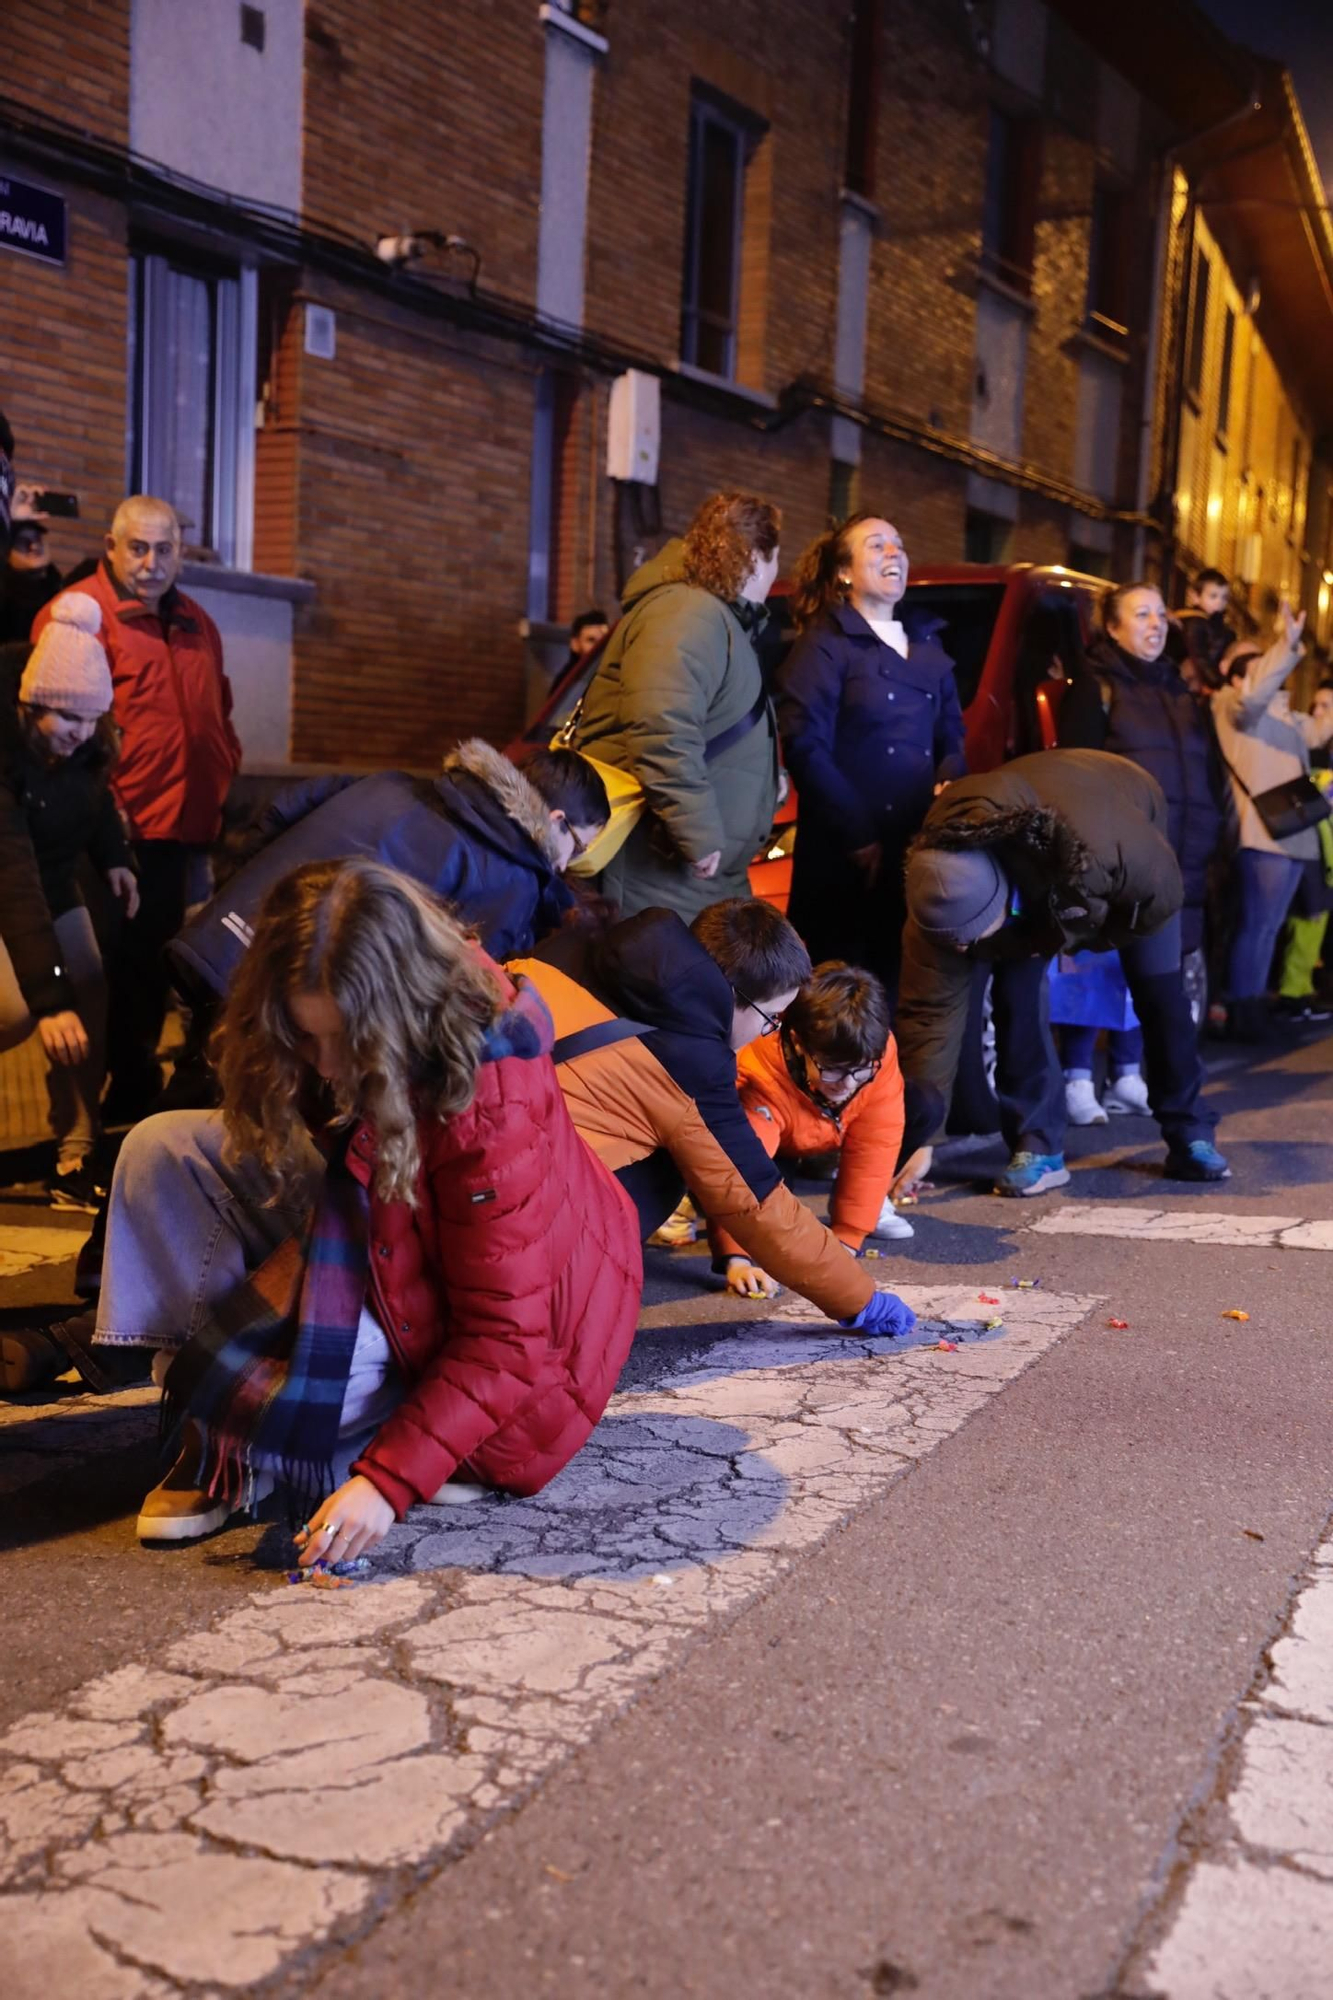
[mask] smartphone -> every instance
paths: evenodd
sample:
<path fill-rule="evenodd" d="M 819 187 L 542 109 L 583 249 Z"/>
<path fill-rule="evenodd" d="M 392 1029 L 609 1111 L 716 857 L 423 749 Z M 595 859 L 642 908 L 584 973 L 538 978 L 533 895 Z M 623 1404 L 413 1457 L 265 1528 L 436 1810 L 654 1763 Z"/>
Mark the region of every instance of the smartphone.
<path fill-rule="evenodd" d="M 52 517 L 65 518 L 78 518 L 80 510 L 77 493 L 52 490 L 33 490 L 30 495 L 31 504 L 34 512 Z"/>

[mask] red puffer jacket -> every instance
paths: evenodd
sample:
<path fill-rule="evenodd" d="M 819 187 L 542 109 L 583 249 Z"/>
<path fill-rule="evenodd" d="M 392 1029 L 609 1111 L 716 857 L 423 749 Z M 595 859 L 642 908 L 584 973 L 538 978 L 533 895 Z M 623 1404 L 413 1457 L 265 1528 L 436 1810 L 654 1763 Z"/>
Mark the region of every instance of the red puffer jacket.
<path fill-rule="evenodd" d="M 95 573 L 72 587 L 96 600 L 102 611 L 101 640 L 106 650 L 114 687 L 114 718 L 123 738 L 111 785 L 135 838 L 210 844 L 220 831 L 223 804 L 241 760 L 241 748 L 231 722 L 232 692 L 223 667 L 222 643 L 216 627 L 202 607 L 176 589 L 167 593 L 158 612 L 121 593 L 104 560 Z M 31 634 L 35 639 L 51 616 L 49 604 L 35 618 Z"/>
<path fill-rule="evenodd" d="M 642 1283 L 638 1220 L 632 1202 L 574 1131 L 550 1057 L 551 1022 L 534 990 L 524 982 L 487 1042 L 473 1103 L 466 1111 L 422 1131 L 423 1158 L 417 1207 L 370 1198 L 371 1296 L 410 1388 L 355 1466 L 389 1499 L 400 1519 L 413 1501 L 430 1497 L 460 1466 L 482 1482 L 524 1495 L 538 1492 L 581 1448 L 605 1409 L 634 1336 Z M 375 1156 L 374 1132 L 365 1126 L 352 1138 L 347 1165 L 368 1186 Z"/>

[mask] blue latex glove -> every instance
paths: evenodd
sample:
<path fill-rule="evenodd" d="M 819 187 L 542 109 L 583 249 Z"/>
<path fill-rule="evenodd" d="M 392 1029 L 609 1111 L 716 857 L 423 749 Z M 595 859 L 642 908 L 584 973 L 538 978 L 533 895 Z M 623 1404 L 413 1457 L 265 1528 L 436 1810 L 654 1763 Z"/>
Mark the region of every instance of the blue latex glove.
<path fill-rule="evenodd" d="M 876 1291 L 863 1309 L 852 1319 L 838 1322 L 844 1328 L 861 1330 L 873 1335 L 896 1337 L 910 1332 L 916 1326 L 916 1313 L 893 1293 Z"/>

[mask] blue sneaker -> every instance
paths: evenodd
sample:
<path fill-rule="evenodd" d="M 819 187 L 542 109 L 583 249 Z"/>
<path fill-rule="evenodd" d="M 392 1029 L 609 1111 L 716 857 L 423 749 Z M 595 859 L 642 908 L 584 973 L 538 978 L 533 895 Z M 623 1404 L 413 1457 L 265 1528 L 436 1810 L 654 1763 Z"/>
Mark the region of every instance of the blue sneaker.
<path fill-rule="evenodd" d="M 1034 1196 L 1069 1183 L 1070 1177 L 1062 1154 L 1044 1155 L 1027 1151 L 1020 1151 L 1015 1153 L 995 1184 L 994 1192 L 1005 1196 L 1020 1197 Z"/>
<path fill-rule="evenodd" d="M 1230 1168 L 1227 1160 L 1208 1139 L 1198 1139 L 1185 1145 L 1172 1144 L 1169 1148 L 1163 1170 L 1167 1177 L 1188 1181 L 1203 1182 L 1219 1181 L 1230 1177 Z"/>

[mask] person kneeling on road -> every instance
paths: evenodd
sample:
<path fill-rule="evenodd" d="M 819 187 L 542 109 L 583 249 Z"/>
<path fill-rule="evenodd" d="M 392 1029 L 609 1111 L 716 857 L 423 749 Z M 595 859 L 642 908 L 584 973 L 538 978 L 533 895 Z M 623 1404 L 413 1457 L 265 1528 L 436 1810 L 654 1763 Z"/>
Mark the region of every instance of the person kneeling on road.
<path fill-rule="evenodd" d="M 275 886 L 264 905 L 220 1028 L 221 1113 L 165 1112 L 132 1131 L 117 1163 L 95 1350 L 138 1345 L 172 1357 L 164 1375 L 169 1411 L 186 1417 L 181 1458 L 143 1504 L 137 1527 L 141 1540 L 195 1540 L 279 1483 L 306 1513 L 302 1556 L 348 1561 L 379 1541 L 413 1504 L 476 1497 L 476 1487 L 535 1494 L 580 1450 L 604 1410 L 634 1336 L 643 1266 L 633 1205 L 575 1134 L 550 1059 L 550 1018 L 531 988 L 513 986 L 454 919 L 407 878 L 368 861 L 305 864 Z"/>
<path fill-rule="evenodd" d="M 1213 1181 L 1229 1177 L 1229 1165 L 1212 1142 L 1214 1120 L 1201 1103 L 1203 1070 L 1182 974 L 1181 868 L 1165 836 L 1167 811 L 1162 789 L 1138 764 L 1104 752 L 1049 750 L 1017 759 L 994 772 L 957 781 L 935 802 L 909 855 L 903 980 L 896 1028 L 904 1077 L 949 1097 L 957 1070 L 978 963 L 992 965 L 1000 1125 L 1012 1155 L 996 1192 L 1029 1197 L 1069 1182 L 1062 1150 L 1066 1106 L 1063 1077 L 1049 1028 L 1046 967 L 1061 952 L 1117 950 L 1142 1029 L 1149 1103 L 1167 1142 L 1166 1174 L 1188 1181 Z"/>
<path fill-rule="evenodd" d="M 904 1140 L 904 1094 L 885 990 L 875 975 L 838 961 L 827 961 L 816 969 L 785 1014 L 778 1034 L 753 1040 L 738 1056 L 740 1097 L 752 1128 L 769 1156 L 788 1160 L 837 1150 L 838 1166 L 829 1210 L 832 1232 L 853 1256 L 860 1252 L 868 1236 L 909 1239 L 914 1229 L 895 1209 L 889 1191 Z M 726 1261 L 728 1286 L 743 1294 L 770 1295 L 773 1284 L 724 1229 L 711 1231 L 715 1258 Z"/>
<path fill-rule="evenodd" d="M 736 1054 L 755 1038 L 771 1038 L 812 969 L 804 946 L 786 919 L 766 903 L 733 897 L 700 913 L 689 928 L 666 909 L 647 909 L 597 934 L 567 929 L 508 970 L 532 979 L 551 1010 L 556 1026 L 555 1058 L 565 1099 L 578 1131 L 634 1199 L 645 1241 L 673 1210 L 687 1185 L 706 1218 L 736 1243 L 757 1279 L 732 1288 L 769 1297 L 784 1283 L 845 1328 L 889 1336 L 910 1332 L 916 1317 L 899 1298 L 876 1289 L 866 1268 L 787 1186 L 744 1114 L 738 1094 Z"/>

